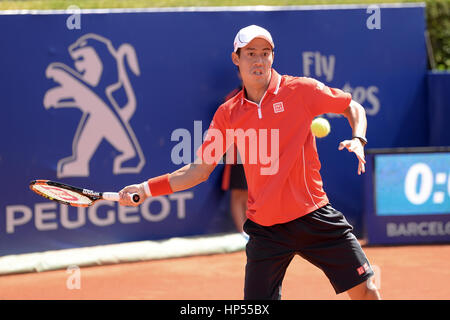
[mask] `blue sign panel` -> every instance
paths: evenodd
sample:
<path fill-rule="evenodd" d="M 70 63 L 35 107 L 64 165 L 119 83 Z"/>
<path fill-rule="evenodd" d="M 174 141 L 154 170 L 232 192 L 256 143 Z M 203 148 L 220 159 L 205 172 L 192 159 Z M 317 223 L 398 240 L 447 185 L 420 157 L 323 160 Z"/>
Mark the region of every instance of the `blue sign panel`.
<path fill-rule="evenodd" d="M 430 131 L 430 146 L 450 146 L 450 130 L 448 130 L 448 119 L 450 119 L 450 71 L 429 71 L 427 77 L 428 102 Z"/>
<path fill-rule="evenodd" d="M 275 69 L 281 74 L 313 77 L 328 85 L 349 91 L 366 109 L 369 123 L 367 136 L 371 147 L 423 146 L 427 144 L 428 126 L 423 120 L 426 116 L 426 53 L 423 35 L 425 29 L 424 6 L 409 6 L 378 7 L 379 23 L 373 23 L 377 12 L 367 11 L 365 7 L 320 9 L 274 9 L 259 11 L 232 8 L 198 11 L 86 12 L 70 13 L 0 14 L 0 78 L 2 110 L 0 132 L 3 138 L 0 148 L 0 242 L 0 255 L 131 241 L 223 232 L 234 230 L 229 211 L 227 194 L 220 189 L 222 166 L 218 166 L 207 181 L 191 189 L 168 196 L 150 199 L 138 208 L 121 208 L 116 203 L 100 202 L 91 208 L 69 208 L 47 201 L 28 190 L 28 183 L 35 179 L 48 179 L 99 191 L 117 191 L 126 185 L 141 182 L 151 177 L 174 171 L 191 162 L 215 111 L 226 95 L 240 84 L 231 57 L 234 37 L 239 29 L 250 24 L 260 25 L 270 30 L 275 42 Z M 350 126 L 342 116 L 325 115 L 331 122 L 331 135 L 317 141 L 325 189 L 333 205 L 344 213 L 359 234 L 362 228 L 362 177 L 357 175 L 357 161 L 354 155 L 337 149 L 339 142 L 351 136 Z"/>

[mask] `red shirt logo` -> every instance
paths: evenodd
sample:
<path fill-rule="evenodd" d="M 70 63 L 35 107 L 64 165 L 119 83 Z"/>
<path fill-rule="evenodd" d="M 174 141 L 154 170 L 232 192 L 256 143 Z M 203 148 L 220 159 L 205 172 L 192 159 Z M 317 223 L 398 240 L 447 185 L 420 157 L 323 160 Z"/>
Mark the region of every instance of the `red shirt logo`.
<path fill-rule="evenodd" d="M 284 111 L 284 107 L 282 102 L 278 102 L 274 104 L 273 103 L 274 113 L 279 113 Z"/>

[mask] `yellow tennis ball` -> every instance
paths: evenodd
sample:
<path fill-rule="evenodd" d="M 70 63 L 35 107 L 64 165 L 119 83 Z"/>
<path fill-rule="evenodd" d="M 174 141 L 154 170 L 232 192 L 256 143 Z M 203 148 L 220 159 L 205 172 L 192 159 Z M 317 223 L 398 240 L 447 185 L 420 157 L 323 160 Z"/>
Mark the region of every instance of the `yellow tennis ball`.
<path fill-rule="evenodd" d="M 318 117 L 313 120 L 311 124 L 311 128 L 312 132 L 316 137 L 321 138 L 325 137 L 330 133 L 331 129 L 329 121 L 327 119 L 320 117 Z"/>

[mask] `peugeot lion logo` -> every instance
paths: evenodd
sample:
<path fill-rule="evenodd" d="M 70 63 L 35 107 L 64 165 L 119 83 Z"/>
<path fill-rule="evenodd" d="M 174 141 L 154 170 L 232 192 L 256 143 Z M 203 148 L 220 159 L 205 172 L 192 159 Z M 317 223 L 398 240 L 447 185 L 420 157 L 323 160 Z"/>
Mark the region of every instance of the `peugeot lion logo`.
<path fill-rule="evenodd" d="M 72 155 L 58 161 L 57 170 L 57 177 L 84 177 L 89 176 L 89 163 L 103 139 L 107 140 L 120 154 L 116 156 L 113 162 L 113 174 L 139 173 L 145 164 L 145 158 L 129 122 L 136 109 L 136 98 L 126 70 L 130 70 L 139 77 L 140 72 L 135 50 L 131 45 L 124 43 L 116 51 L 110 40 L 95 34 L 86 34 L 80 38 L 68 48 L 69 53 L 74 62 L 75 69 L 62 63 L 56 62 L 49 64 L 46 70 L 46 77 L 55 81 L 59 86 L 49 89 L 45 94 L 43 103 L 46 109 L 52 108 L 78 108 L 83 112 L 72 143 Z M 125 95 L 127 102 L 123 105 L 119 105 L 112 94 L 120 89 Z M 126 164 L 127 161 L 133 165 Z"/>

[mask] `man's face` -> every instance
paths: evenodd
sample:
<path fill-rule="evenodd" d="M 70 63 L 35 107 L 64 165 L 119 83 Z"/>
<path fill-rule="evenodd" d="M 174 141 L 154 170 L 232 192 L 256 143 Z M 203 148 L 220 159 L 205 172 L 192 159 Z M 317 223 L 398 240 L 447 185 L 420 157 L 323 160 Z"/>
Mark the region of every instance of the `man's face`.
<path fill-rule="evenodd" d="M 232 60 L 235 65 L 239 67 L 240 73 L 245 86 L 262 86 L 266 85 L 270 82 L 271 70 L 274 57 L 273 50 L 269 42 L 261 38 L 255 38 L 246 46 L 240 49 L 240 55 L 234 52 L 232 54 Z"/>

